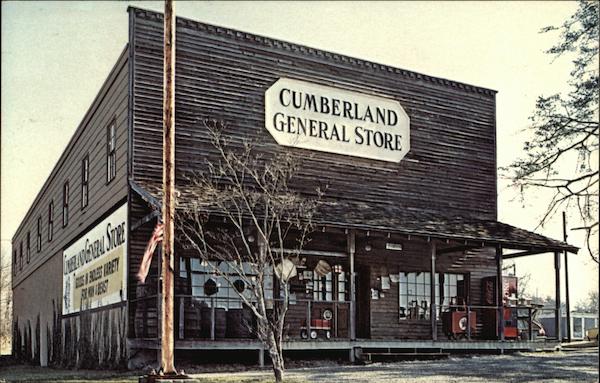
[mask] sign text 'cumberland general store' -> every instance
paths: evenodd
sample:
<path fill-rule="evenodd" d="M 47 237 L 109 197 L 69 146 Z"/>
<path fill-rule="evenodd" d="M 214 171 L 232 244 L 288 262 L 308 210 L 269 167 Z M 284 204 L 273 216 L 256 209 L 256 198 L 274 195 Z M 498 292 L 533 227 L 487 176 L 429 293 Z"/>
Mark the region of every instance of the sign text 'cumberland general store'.
<path fill-rule="evenodd" d="M 278 143 L 282 145 L 393 162 L 399 162 L 410 149 L 410 119 L 400 104 L 396 100 L 285 78 L 281 78 L 265 92 L 265 126 Z"/>

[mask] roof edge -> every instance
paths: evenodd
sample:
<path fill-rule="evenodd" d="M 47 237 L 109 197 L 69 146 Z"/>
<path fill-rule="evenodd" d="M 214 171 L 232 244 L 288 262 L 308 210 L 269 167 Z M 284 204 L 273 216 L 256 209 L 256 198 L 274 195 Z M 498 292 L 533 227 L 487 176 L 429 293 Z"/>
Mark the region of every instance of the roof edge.
<path fill-rule="evenodd" d="M 112 75 L 117 71 L 119 63 L 127 55 L 130 44 L 126 43 L 97 92 L 88 108 L 85 112 L 68 142 L 52 169 L 33 200 L 29 208 L 21 220 L 18 227 L 14 232 L 11 238 L 11 244 L 15 241 L 23 226 L 39 203 L 41 198 L 55 177 L 61 165 L 66 159 L 73 149 L 75 143 L 79 138 L 85 129 L 89 117 L 99 105 L 100 101 L 104 96 L 110 85 L 109 81 Z M 126 58 L 125 64 L 128 62 Z"/>
<path fill-rule="evenodd" d="M 356 65 L 362 67 L 374 69 L 385 72 L 393 72 L 402 76 L 415 79 L 421 79 L 439 85 L 448 86 L 475 93 L 483 94 L 494 96 L 499 91 L 487 88 L 438 77 L 428 75 L 412 71 L 349 56 L 303 45 L 234 29 L 227 27 L 218 26 L 177 16 L 177 21 L 178 25 L 195 29 L 229 38 L 249 41 L 270 47 L 282 48 L 291 52 L 301 52 L 320 59 L 329 59 L 340 63 Z M 162 13 L 133 6 L 129 6 L 127 11 L 151 20 L 163 20 L 163 14 Z"/>

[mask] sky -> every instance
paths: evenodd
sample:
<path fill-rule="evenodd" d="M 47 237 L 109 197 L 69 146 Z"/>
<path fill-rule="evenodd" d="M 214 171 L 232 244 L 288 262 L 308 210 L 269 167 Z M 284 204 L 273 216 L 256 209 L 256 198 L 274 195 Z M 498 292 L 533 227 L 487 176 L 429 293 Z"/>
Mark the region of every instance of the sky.
<path fill-rule="evenodd" d="M 554 59 L 543 52 L 559 40 L 556 33 L 539 34 L 539 30 L 548 25 L 558 25 L 576 10 L 577 2 L 400 2 L 201 2 L 184 1 L 175 3 L 175 12 L 179 16 L 284 40 L 431 75 L 497 90 L 497 152 L 498 166 L 507 166 L 521 154 L 522 144 L 529 134 L 526 130 L 538 96 L 568 91 L 566 86 L 571 66 L 569 57 Z M 163 2 L 116 1 L 110 2 L 3 2 L 1 34 L 1 235 L 3 260 L 10 263 L 10 240 L 127 42 L 128 26 L 127 6 L 131 5 L 163 12 Z M 561 220 L 558 216 L 543 228 L 535 229 L 549 199 L 544 193 L 534 193 L 521 202 L 517 191 L 511 188 L 507 180 L 499 179 L 499 221 L 562 240 Z M 530 274 L 529 292 L 543 296 L 554 294 L 552 253 L 522 258 L 516 262 L 517 275 Z M 569 266 L 572 305 L 584 299 L 590 291 L 598 289 L 598 268 L 582 249 L 578 255 L 570 255 Z M 580 247 L 584 245 L 582 232 L 571 231 L 568 242 Z M 577 224 L 567 211 L 571 228 Z"/>

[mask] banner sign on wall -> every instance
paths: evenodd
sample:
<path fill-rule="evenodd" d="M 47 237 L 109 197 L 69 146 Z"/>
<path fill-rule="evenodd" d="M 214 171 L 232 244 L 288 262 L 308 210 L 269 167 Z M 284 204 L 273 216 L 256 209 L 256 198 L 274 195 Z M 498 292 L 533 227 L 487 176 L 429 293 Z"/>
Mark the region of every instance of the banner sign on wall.
<path fill-rule="evenodd" d="M 348 155 L 399 163 L 410 149 L 410 119 L 398 101 L 391 99 L 282 77 L 265 92 L 265 126 L 277 143 L 281 145 Z"/>
<path fill-rule="evenodd" d="M 63 300 L 62 311 L 63 315 L 68 314 L 121 302 L 126 300 L 127 272 L 127 226 L 127 204 L 125 204 L 85 234 L 63 252 Z"/>

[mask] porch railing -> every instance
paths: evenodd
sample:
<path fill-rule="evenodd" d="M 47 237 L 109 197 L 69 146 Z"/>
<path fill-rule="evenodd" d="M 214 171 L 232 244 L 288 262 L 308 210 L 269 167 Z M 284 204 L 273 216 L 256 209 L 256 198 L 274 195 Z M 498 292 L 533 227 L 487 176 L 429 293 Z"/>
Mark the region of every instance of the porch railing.
<path fill-rule="evenodd" d="M 174 301 L 175 321 L 175 339 L 233 339 L 256 338 L 256 321 L 251 309 L 247 307 L 238 299 L 231 297 L 200 297 L 191 295 L 177 294 Z M 350 318 L 350 301 L 316 301 L 305 299 L 290 300 L 285 322 L 284 335 L 285 339 L 326 339 L 349 338 Z M 129 324 L 129 333 L 131 338 L 156 338 L 159 331 L 159 302 L 157 294 L 129 300 L 130 319 Z M 268 310 L 281 303 L 283 299 L 271 299 L 266 301 Z"/>
<path fill-rule="evenodd" d="M 503 306 L 501 321 L 497 320 L 501 307 L 478 305 L 443 305 L 436 308 L 438 338 L 445 336 L 453 340 L 503 340 L 512 341 L 525 340 L 530 341 L 550 339 L 555 333 L 555 329 L 545 327 L 539 317 L 553 318 L 557 313 L 557 309 L 531 306 Z M 202 297 L 178 294 L 175 298 L 175 339 L 239 339 L 256 337 L 256 322 L 250 308 L 244 306 L 239 299 L 224 297 Z M 307 299 L 291 300 L 287 314 L 284 335 L 286 339 L 294 340 L 305 339 L 350 339 L 350 301 L 315 301 Z M 159 300 L 157 295 L 150 295 L 145 297 L 129 300 L 129 337 L 134 338 L 157 338 L 159 331 Z M 271 299 L 266 302 L 271 307 L 281 303 L 282 299 Z M 500 337 L 501 326 L 504 336 Z M 418 319 L 431 319 L 426 316 Z M 412 318 L 406 318 L 409 324 Z"/>
<path fill-rule="evenodd" d="M 555 316 L 558 311 L 554 308 L 548 308 L 533 306 L 512 306 L 460 305 L 443 305 L 439 307 L 437 321 L 441 322 L 442 334 L 451 339 L 460 340 L 484 339 L 493 340 L 525 340 L 529 341 L 549 339 L 547 331 L 539 317 L 543 314 L 549 313 L 549 317 Z"/>

